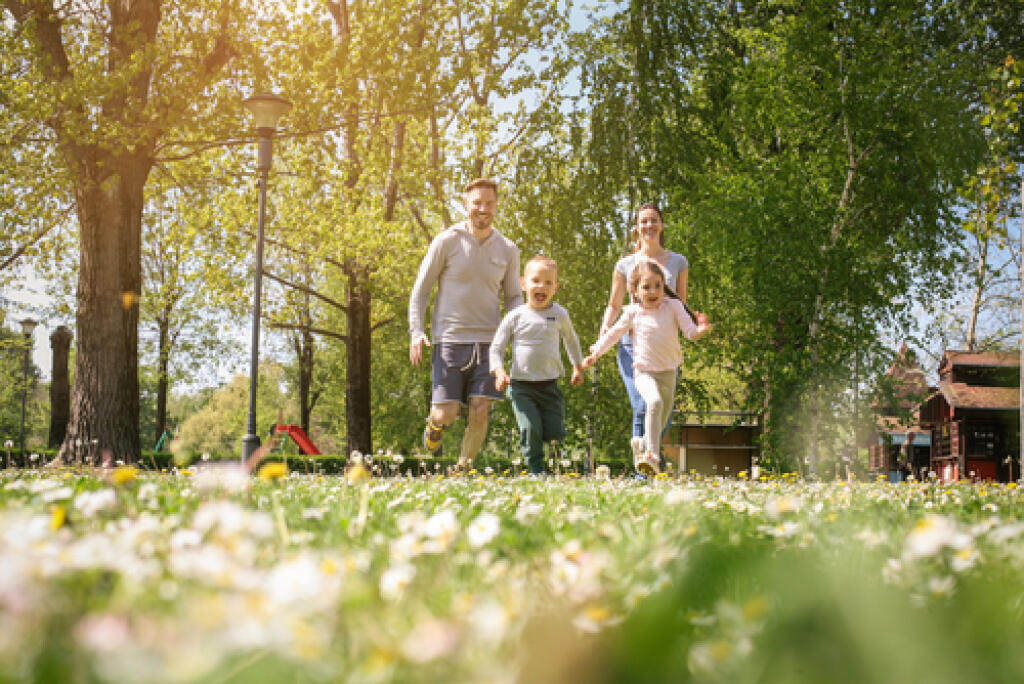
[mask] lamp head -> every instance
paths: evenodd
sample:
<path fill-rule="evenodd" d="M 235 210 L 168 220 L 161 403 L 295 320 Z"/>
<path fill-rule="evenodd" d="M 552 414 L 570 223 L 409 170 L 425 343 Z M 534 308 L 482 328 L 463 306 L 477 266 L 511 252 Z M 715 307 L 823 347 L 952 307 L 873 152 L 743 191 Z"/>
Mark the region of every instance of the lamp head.
<path fill-rule="evenodd" d="M 257 129 L 267 129 L 276 130 L 278 119 L 289 111 L 293 107 L 291 102 L 277 95 L 270 93 L 262 93 L 250 97 L 243 101 L 244 105 L 253 115 Z"/>
<path fill-rule="evenodd" d="M 23 333 L 25 337 L 30 337 L 38 324 L 36 320 L 29 318 L 20 321 L 21 328 Z"/>

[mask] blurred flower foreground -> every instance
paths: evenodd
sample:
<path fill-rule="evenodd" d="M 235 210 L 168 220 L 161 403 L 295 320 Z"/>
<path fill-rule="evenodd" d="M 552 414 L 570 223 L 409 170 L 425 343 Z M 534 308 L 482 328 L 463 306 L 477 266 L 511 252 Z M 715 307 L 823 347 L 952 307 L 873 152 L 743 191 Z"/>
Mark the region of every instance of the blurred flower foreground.
<path fill-rule="evenodd" d="M 1024 504 L 1015 485 L 912 483 L 806 482 L 795 479 L 617 479 L 471 477 L 422 479 L 311 476 L 278 469 L 250 477 L 230 470 L 182 470 L 158 474 L 124 468 L 105 473 L 68 470 L 0 471 L 0 681 L 221 682 L 264 681 L 455 682 L 737 682 L 1024 681 L 1024 537 Z"/>

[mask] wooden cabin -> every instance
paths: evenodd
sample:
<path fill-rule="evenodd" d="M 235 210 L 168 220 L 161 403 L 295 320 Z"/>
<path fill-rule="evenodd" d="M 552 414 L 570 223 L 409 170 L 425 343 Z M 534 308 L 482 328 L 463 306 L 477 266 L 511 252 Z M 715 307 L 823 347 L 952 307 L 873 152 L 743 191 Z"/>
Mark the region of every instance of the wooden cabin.
<path fill-rule="evenodd" d="M 911 474 L 919 478 L 926 474 L 930 467 L 931 445 L 931 431 L 921 425 L 920 412 L 922 403 L 937 389 L 929 386 L 925 373 L 917 362 L 912 351 L 903 343 L 886 374 L 885 387 L 874 401 L 874 409 L 877 416 L 868 454 L 869 459 L 868 466 L 869 472 L 882 475 L 892 482 L 901 481 Z"/>
<path fill-rule="evenodd" d="M 667 460 L 671 460 L 678 472 L 685 473 L 693 472 L 706 476 L 735 476 L 744 471 L 753 478 L 759 454 L 758 442 L 761 432 L 761 427 L 758 414 L 738 411 L 677 411 L 673 418 L 671 429 L 662 441 L 662 452 Z"/>
<path fill-rule="evenodd" d="M 923 404 L 920 415 L 921 423 L 929 429 L 931 437 L 930 470 L 943 481 L 955 481 L 959 479 L 986 480 L 1005 482 L 1019 478 L 1020 440 L 1020 362 L 1018 352 L 975 352 L 948 350 L 944 354 L 939 366 L 939 384 L 936 392 Z"/>

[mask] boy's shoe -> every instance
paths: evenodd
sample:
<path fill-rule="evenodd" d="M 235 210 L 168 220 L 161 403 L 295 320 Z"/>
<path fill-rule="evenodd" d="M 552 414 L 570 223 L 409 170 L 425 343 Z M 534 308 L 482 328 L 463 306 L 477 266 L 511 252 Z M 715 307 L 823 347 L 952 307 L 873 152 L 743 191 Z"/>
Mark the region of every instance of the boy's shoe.
<path fill-rule="evenodd" d="M 645 448 L 645 442 L 643 437 L 635 436 L 631 438 L 630 444 L 635 464 L 636 465 L 643 455 Z"/>
<path fill-rule="evenodd" d="M 644 454 L 635 462 L 635 466 L 638 472 L 648 477 L 654 477 L 659 471 L 659 465 L 658 458 L 652 453 L 649 452 Z"/>
<path fill-rule="evenodd" d="M 428 452 L 435 454 L 440 447 L 443 434 L 446 426 L 438 425 L 428 418 L 426 426 L 423 435 L 423 443 Z"/>

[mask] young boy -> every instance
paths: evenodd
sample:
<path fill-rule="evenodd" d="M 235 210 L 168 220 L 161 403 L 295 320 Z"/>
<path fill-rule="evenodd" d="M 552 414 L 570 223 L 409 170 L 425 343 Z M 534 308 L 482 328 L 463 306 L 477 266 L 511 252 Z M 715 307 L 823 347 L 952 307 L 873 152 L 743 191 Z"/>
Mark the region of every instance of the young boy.
<path fill-rule="evenodd" d="M 583 379 L 582 356 L 579 341 L 566 310 L 551 300 L 559 287 L 557 265 L 551 257 L 540 256 L 530 259 L 525 266 L 521 285 L 526 294 L 526 304 L 507 313 L 498 328 L 490 346 L 489 362 L 497 390 L 502 391 L 507 388 L 517 422 L 520 428 L 522 450 L 531 473 L 543 473 L 545 469 L 543 444 L 564 438 L 564 400 L 557 381 L 564 373 L 559 350 L 559 340 L 563 342 L 573 367 L 571 385 L 580 385 Z M 503 362 L 505 350 L 511 340 L 513 359 L 510 375 L 505 372 Z"/>

